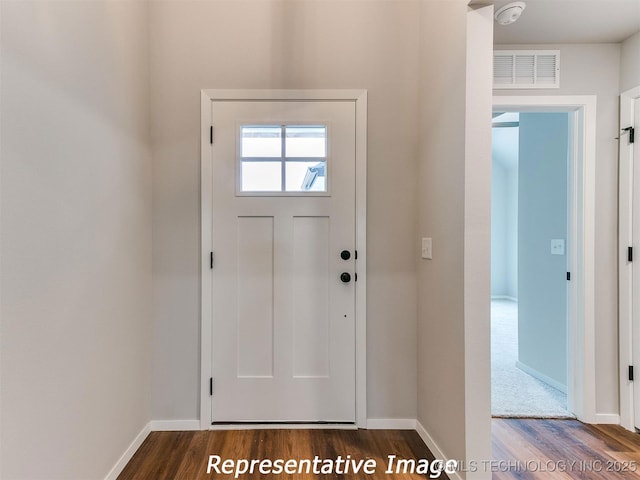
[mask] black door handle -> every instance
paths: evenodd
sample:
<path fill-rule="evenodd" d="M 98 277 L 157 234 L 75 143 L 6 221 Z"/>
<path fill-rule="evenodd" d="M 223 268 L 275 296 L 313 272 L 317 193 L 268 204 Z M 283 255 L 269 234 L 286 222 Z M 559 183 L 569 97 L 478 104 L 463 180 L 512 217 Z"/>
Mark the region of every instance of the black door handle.
<path fill-rule="evenodd" d="M 343 272 L 340 276 L 340 280 L 344 283 L 349 283 L 351 280 L 351 275 L 347 272 Z"/>
<path fill-rule="evenodd" d="M 343 260 L 349 260 L 351 257 L 350 251 L 348 250 L 345 250 L 341 251 L 340 255 Z"/>

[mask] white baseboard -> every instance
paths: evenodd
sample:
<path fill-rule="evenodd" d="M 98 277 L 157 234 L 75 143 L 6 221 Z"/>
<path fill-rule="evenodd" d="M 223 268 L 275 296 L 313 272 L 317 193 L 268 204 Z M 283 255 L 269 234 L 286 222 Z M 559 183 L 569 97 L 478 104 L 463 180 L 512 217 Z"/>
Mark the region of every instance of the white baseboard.
<path fill-rule="evenodd" d="M 528 374 L 547 384 L 556 389 L 566 394 L 567 392 L 567 386 L 562 384 L 538 371 L 529 366 L 518 361 L 516 361 L 516 367 Z"/>
<path fill-rule="evenodd" d="M 491 300 L 507 300 L 518 303 L 518 299 L 515 297 L 504 295 L 491 295 Z"/>
<path fill-rule="evenodd" d="M 440 448 L 419 421 L 415 420 L 415 429 L 416 431 L 433 455 L 435 459 L 442 460 L 446 462 L 449 459 Z M 458 471 L 448 474 L 447 474 L 450 479 L 455 480 L 463 480 L 460 474 Z"/>
<path fill-rule="evenodd" d="M 211 425 L 209 428 L 210 431 L 244 430 L 318 430 L 357 430 L 358 426 L 355 424 L 345 424 L 339 423 L 333 424 L 329 423 L 323 424 L 312 423 L 306 424 L 289 424 L 285 423 L 279 424 L 221 424 Z"/>
<path fill-rule="evenodd" d="M 616 414 L 596 414 L 595 417 L 595 423 L 598 424 L 612 424 L 619 425 L 620 423 L 620 415 Z"/>
<path fill-rule="evenodd" d="M 367 429 L 385 429 L 408 430 L 416 430 L 416 420 L 408 418 L 380 418 L 378 419 L 367 419 Z"/>
<path fill-rule="evenodd" d="M 116 480 L 117 478 L 151 431 L 150 427 L 151 423 L 147 423 L 135 438 L 117 462 L 105 478 L 105 480 Z"/>
<path fill-rule="evenodd" d="M 151 431 L 190 431 L 201 430 L 199 420 L 152 420 L 150 423 L 150 427 Z"/>

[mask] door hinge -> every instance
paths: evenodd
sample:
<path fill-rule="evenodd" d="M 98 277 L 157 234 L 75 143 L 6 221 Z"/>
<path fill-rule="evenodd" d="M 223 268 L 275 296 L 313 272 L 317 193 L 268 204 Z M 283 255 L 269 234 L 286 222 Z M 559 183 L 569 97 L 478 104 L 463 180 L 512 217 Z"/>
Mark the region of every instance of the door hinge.
<path fill-rule="evenodd" d="M 628 380 L 630 381 L 634 381 L 634 367 L 630 365 L 628 368 Z"/>
<path fill-rule="evenodd" d="M 569 281 L 571 280 L 571 274 L 570 272 L 566 272 L 566 280 Z"/>
<path fill-rule="evenodd" d="M 628 256 L 627 258 L 628 262 L 632 262 L 633 260 L 633 247 L 629 246 L 631 247 L 628 247 Z"/>
<path fill-rule="evenodd" d="M 213 396 L 213 391 L 214 381 L 212 377 L 210 377 L 209 388 L 210 396 Z"/>
<path fill-rule="evenodd" d="M 214 253 L 212 250 L 210 253 L 210 269 L 213 269 L 214 263 Z"/>
<path fill-rule="evenodd" d="M 214 133 L 213 126 L 210 126 L 210 144 L 213 144 L 214 142 Z"/>
<path fill-rule="evenodd" d="M 628 132 L 629 135 L 628 140 L 629 144 L 634 144 L 635 136 L 635 128 L 631 126 L 622 129 L 623 132 Z"/>

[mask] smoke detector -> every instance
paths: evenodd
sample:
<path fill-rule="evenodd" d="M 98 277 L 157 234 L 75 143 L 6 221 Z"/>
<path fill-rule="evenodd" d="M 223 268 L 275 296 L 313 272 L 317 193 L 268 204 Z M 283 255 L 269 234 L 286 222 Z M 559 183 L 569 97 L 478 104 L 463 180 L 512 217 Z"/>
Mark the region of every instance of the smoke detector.
<path fill-rule="evenodd" d="M 512 23 L 516 21 L 520 16 L 526 7 L 526 3 L 518 1 L 516 2 L 508 3 L 496 11 L 495 16 L 495 20 L 501 25 L 507 25 Z"/>

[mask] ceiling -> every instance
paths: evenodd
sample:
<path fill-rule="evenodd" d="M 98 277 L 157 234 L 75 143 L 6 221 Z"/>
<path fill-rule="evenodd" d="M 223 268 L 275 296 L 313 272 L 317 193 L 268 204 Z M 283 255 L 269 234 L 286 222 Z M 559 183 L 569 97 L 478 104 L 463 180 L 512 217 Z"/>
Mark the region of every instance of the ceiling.
<path fill-rule="evenodd" d="M 640 30 L 640 0 L 525 0 L 526 8 L 518 21 L 510 25 L 504 26 L 494 23 L 494 44 L 543 44 L 566 43 L 619 43 Z M 497 0 L 494 2 L 496 11 L 511 0 Z"/>

